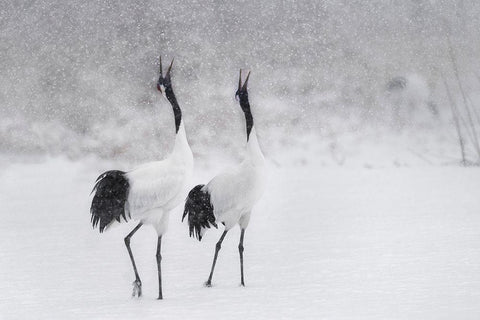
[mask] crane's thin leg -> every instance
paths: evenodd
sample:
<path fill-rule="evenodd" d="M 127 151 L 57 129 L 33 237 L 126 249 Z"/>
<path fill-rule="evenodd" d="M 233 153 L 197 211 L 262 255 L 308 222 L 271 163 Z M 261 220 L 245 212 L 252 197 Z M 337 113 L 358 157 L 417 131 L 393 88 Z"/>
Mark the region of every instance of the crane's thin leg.
<path fill-rule="evenodd" d="M 158 272 L 159 288 L 159 295 L 158 299 L 160 300 L 163 299 L 162 290 L 162 286 L 161 267 L 161 262 L 162 258 L 161 253 L 161 242 L 162 236 L 159 236 L 158 239 L 157 246 L 157 250 L 156 255 Z"/>
<path fill-rule="evenodd" d="M 124 239 L 133 267 L 136 279 L 133 283 L 133 289 L 132 296 L 138 295 L 139 298 L 142 294 L 142 291 L 141 286 L 142 286 L 140 278 L 138 274 L 136 266 L 132 252 L 130 246 L 130 239 L 134 234 L 143 224 L 141 221 Z"/>
<path fill-rule="evenodd" d="M 214 258 L 212 265 L 210 274 L 208 279 L 206 283 L 205 284 L 206 287 L 211 287 L 211 281 L 212 279 L 215 266 L 219 250 L 221 249 L 221 245 L 228 231 L 226 230 L 225 230 L 216 245 L 216 246 Z"/>
<path fill-rule="evenodd" d="M 239 246 L 238 246 L 240 258 L 241 276 L 241 286 L 245 286 L 244 279 L 244 274 L 243 259 L 243 255 L 244 249 L 243 244 L 245 229 L 241 229 L 241 232 Z"/>

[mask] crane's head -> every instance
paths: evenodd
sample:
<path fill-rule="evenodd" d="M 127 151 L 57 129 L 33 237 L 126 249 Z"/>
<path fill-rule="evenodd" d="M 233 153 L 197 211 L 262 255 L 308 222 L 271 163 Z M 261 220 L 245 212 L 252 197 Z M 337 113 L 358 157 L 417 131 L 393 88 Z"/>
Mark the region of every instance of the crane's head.
<path fill-rule="evenodd" d="M 159 63 L 160 64 L 159 71 L 160 74 L 157 83 L 157 88 L 162 94 L 162 95 L 166 96 L 166 91 L 168 90 L 172 90 L 171 76 L 170 73 L 173 65 L 174 59 L 172 59 L 171 63 L 165 75 L 166 76 L 163 76 L 162 63 L 161 57 L 160 56 Z"/>
<path fill-rule="evenodd" d="M 250 74 L 249 72 L 242 86 L 242 75 L 240 70 L 239 82 L 238 83 L 238 88 L 236 92 L 235 97 L 238 101 L 244 113 L 246 121 L 247 141 L 249 140 L 249 137 L 253 127 L 253 117 L 250 108 L 250 104 L 249 104 L 247 87 Z"/>
<path fill-rule="evenodd" d="M 242 71 L 240 70 L 239 80 L 238 84 L 238 88 L 236 92 L 235 97 L 237 101 L 240 101 L 240 105 L 241 107 L 244 112 L 248 111 L 244 108 L 247 108 L 248 102 L 248 95 L 247 86 L 250 74 L 250 71 L 248 74 L 242 86 Z"/>

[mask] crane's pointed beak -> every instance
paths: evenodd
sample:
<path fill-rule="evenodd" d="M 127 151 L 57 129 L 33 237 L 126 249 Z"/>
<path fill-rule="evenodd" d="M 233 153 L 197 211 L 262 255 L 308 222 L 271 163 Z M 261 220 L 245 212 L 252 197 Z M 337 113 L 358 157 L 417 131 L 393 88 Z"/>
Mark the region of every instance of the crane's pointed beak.
<path fill-rule="evenodd" d="M 159 72 L 161 78 L 163 75 L 162 60 L 160 55 L 159 60 Z"/>
<path fill-rule="evenodd" d="M 242 76 L 242 70 L 240 69 L 239 75 L 238 88 L 235 94 L 235 100 L 239 101 L 239 97 L 242 86 L 241 84 Z"/>
<path fill-rule="evenodd" d="M 240 91 L 241 89 L 241 84 L 242 72 L 240 68 L 239 78 L 238 85 L 238 89 L 236 90 Z"/>
<path fill-rule="evenodd" d="M 251 72 L 249 72 L 243 85 L 242 90 L 247 90 L 247 85 L 249 78 Z"/>
<path fill-rule="evenodd" d="M 173 58 L 169 67 L 166 74 L 165 78 L 169 78 L 170 77 L 170 73 L 173 65 L 174 59 L 175 58 Z"/>
<path fill-rule="evenodd" d="M 163 94 L 161 87 L 162 87 L 163 77 L 163 73 L 162 62 L 161 55 L 159 58 L 159 78 L 157 82 L 157 90 L 161 93 Z"/>

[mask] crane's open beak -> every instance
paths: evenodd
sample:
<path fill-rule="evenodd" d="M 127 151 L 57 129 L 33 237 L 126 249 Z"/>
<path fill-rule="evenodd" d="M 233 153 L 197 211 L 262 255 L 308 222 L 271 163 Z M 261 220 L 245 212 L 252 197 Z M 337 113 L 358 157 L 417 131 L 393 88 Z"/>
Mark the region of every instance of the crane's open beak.
<path fill-rule="evenodd" d="M 164 91 L 166 86 L 170 84 L 171 82 L 170 73 L 173 65 L 174 59 L 172 59 L 171 63 L 168 69 L 167 70 L 165 77 L 163 77 L 163 73 L 162 62 L 161 56 L 160 55 L 159 62 L 159 78 L 157 82 L 157 88 L 162 94 Z M 163 88 L 163 92 L 162 90 Z"/>
<path fill-rule="evenodd" d="M 247 92 L 247 86 L 250 74 L 250 71 L 248 74 L 242 87 L 242 70 L 240 69 L 239 79 L 237 93 L 236 91 L 235 98 L 238 102 L 240 94 L 243 92 Z"/>

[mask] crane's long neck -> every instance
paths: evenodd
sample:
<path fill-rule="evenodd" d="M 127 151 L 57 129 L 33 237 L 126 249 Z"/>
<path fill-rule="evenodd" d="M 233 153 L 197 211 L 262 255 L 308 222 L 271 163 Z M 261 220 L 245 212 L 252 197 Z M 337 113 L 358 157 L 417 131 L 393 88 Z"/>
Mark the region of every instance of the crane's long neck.
<path fill-rule="evenodd" d="M 264 159 L 263 154 L 258 143 L 256 132 L 254 125 L 253 115 L 252 115 L 249 102 L 248 100 L 248 96 L 240 98 L 240 103 L 241 107 L 244 112 L 246 122 L 247 144 L 247 153 L 250 159 L 255 163 L 260 165 L 264 163 Z"/>
<path fill-rule="evenodd" d="M 252 129 L 254 124 L 253 117 L 251 112 L 250 105 L 248 100 L 248 96 L 246 96 L 240 98 L 240 104 L 245 116 L 246 124 L 247 142 L 249 141 L 250 135 Z"/>
<path fill-rule="evenodd" d="M 189 145 L 186 135 L 185 127 L 183 121 L 181 121 L 179 126 L 177 132 L 175 139 L 175 143 L 173 151 L 173 154 L 176 155 L 180 156 L 182 158 L 192 158 L 192 152 Z"/>
<path fill-rule="evenodd" d="M 165 93 L 168 100 L 171 103 L 174 114 L 176 130 L 176 134 L 178 134 L 181 122 L 182 122 L 182 113 L 172 88 L 170 87 L 165 89 Z"/>
<path fill-rule="evenodd" d="M 181 109 L 173 91 L 170 87 L 165 90 L 166 97 L 172 106 L 173 111 L 175 120 L 176 133 L 174 149 L 172 154 L 186 160 L 190 159 L 189 162 L 193 158 L 191 150 L 186 136 L 185 127 L 183 122 Z"/>
<path fill-rule="evenodd" d="M 246 128 L 247 138 L 247 142 L 249 141 L 251 132 L 253 128 L 254 123 L 252 114 L 250 110 L 251 109 L 247 109 L 249 110 L 244 112 L 246 121 Z"/>
<path fill-rule="evenodd" d="M 260 166 L 264 164 L 264 157 L 259 145 L 255 128 L 252 128 L 249 139 L 247 142 L 247 154 L 248 156 L 252 161 L 255 165 Z"/>

